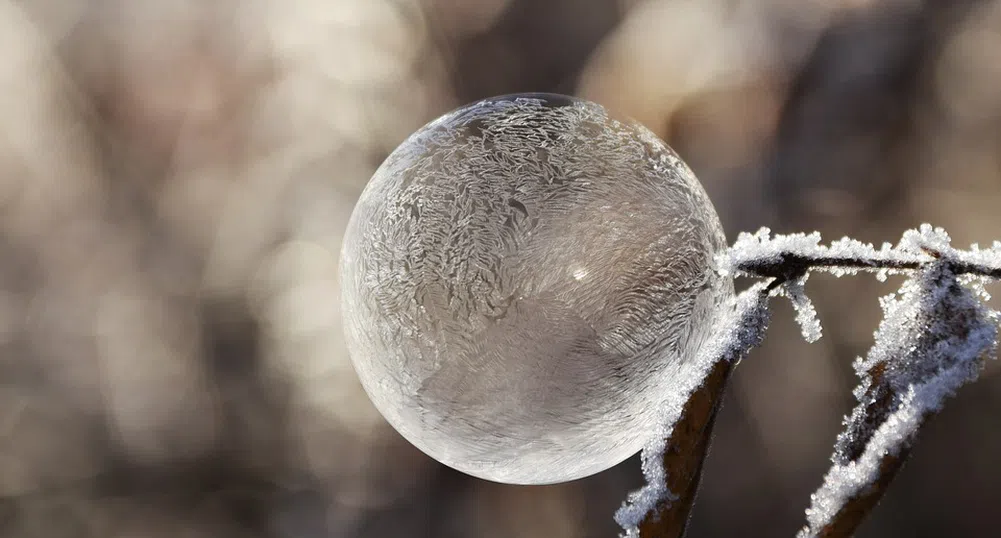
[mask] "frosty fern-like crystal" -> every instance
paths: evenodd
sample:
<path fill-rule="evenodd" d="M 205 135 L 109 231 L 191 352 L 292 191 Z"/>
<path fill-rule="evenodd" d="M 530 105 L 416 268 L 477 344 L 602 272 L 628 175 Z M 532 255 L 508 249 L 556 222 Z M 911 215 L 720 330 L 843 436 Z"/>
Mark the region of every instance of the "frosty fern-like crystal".
<path fill-rule="evenodd" d="M 342 254 L 342 293 L 347 341 L 356 370 L 374 405 L 405 438 L 438 461 L 472 475 L 499 482 L 535 484 L 569 481 L 603 471 L 636 453 L 655 431 L 661 405 L 709 333 L 716 309 L 733 294 L 732 282 L 713 271 L 713 258 L 726 247 L 723 232 L 710 201 L 688 167 L 662 142 L 639 124 L 613 119 L 597 104 L 562 96 L 533 94 L 491 98 L 449 113 L 416 132 L 387 158 L 362 194 L 347 229 Z"/>

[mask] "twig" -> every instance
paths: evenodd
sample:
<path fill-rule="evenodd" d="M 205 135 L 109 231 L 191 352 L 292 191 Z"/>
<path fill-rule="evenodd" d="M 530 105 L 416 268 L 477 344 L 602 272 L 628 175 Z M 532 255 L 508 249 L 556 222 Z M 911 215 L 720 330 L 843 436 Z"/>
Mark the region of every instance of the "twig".
<path fill-rule="evenodd" d="M 683 409 L 681 417 L 674 427 L 669 445 L 665 449 L 662 459 L 668 491 L 678 496 L 673 499 L 662 499 L 639 525 L 639 533 L 641 537 L 679 538 L 684 535 L 700 481 L 703 464 L 708 451 L 711 434 L 722 396 L 733 364 L 728 361 L 718 361 L 702 386 L 693 393 Z"/>
<path fill-rule="evenodd" d="M 880 362 L 870 373 L 872 382 L 859 405 L 846 422 L 846 429 L 838 438 L 832 459 L 836 465 L 849 465 L 860 460 L 877 429 L 892 414 L 894 396 L 885 378 L 886 362 Z M 881 499 L 910 453 L 910 443 L 906 443 L 898 452 L 885 454 L 879 461 L 877 480 L 847 500 L 830 520 L 820 528 L 814 529 L 807 526 L 800 534 L 825 538 L 850 537 L 868 514 Z"/>
<path fill-rule="evenodd" d="M 781 253 L 779 259 L 753 260 L 741 264 L 736 268 L 741 272 L 761 278 L 773 278 L 780 283 L 793 280 L 812 270 L 835 269 L 853 269 L 875 271 L 884 269 L 895 271 L 914 271 L 926 266 L 934 260 L 934 256 L 927 261 L 900 260 L 894 259 L 861 259 L 833 256 L 804 256 L 793 253 Z M 985 266 L 980 264 L 958 262 L 952 265 L 956 274 L 967 274 L 1001 280 L 1001 268 Z"/>
<path fill-rule="evenodd" d="M 887 315 L 877 334 L 876 343 L 866 359 L 855 364 L 863 383 L 856 392 L 860 403 L 844 423 L 846 427 L 836 443 L 831 468 L 819 490 L 812 497 L 806 525 L 799 533 L 800 537 L 838 538 L 851 536 L 866 516 L 882 497 L 906 459 L 922 425 L 940 409 L 946 397 L 977 377 L 985 356 L 996 344 L 997 329 L 991 314 L 956 278 L 957 267 L 948 258 L 927 266 L 905 284 L 901 299 L 884 303 Z"/>
<path fill-rule="evenodd" d="M 873 245 L 846 238 L 833 242 L 830 246 L 821 245 L 819 234 L 797 234 L 772 236 L 767 227 L 754 234 L 742 233 L 731 250 L 720 258 L 723 272 L 739 276 L 774 279 L 773 287 L 798 279 L 812 271 L 824 271 L 839 275 L 854 274 L 860 271 L 889 273 L 912 272 L 926 267 L 944 257 L 950 260 L 951 269 L 957 276 L 966 274 L 993 279 L 1001 279 L 1001 265 L 997 262 L 1001 253 L 1001 244 L 996 243 L 992 249 L 982 250 L 976 246 L 966 251 L 954 249 L 949 244 L 949 237 L 942 229 L 924 225 L 918 230 L 907 231 L 896 248 L 886 244 L 877 250 Z"/>
<path fill-rule="evenodd" d="M 687 391 L 678 395 L 677 406 L 672 402 L 667 408 L 661 433 L 655 437 L 655 442 L 642 450 L 643 468 L 647 483 L 642 489 L 632 494 L 616 515 L 616 519 L 625 530 L 627 537 L 670 538 L 682 536 L 697 492 L 703 463 L 710 443 L 712 427 L 731 368 L 744 357 L 749 350 L 759 344 L 769 320 L 767 304 L 770 295 L 764 284 L 757 284 L 739 295 L 734 301 L 728 314 L 721 319 L 705 347 L 679 382 Z"/>
<path fill-rule="evenodd" d="M 834 466 L 815 496 L 800 536 L 849 537 L 881 497 L 903 463 L 921 424 L 960 386 L 976 377 L 984 353 L 997 344 L 997 315 L 987 310 L 968 288 L 958 284 L 958 274 L 984 279 L 1001 279 L 1001 243 L 987 249 L 953 250 L 944 231 L 925 225 L 918 231 L 907 231 L 897 248 L 886 244 L 881 249 L 846 238 L 823 247 L 818 233 L 772 237 L 766 228 L 755 234 L 742 234 L 732 248 L 718 260 L 721 274 L 769 279 L 740 294 L 731 314 L 722 317 L 711 344 L 699 354 L 684 404 L 667 406 L 663 434 L 642 452 L 647 485 L 632 495 L 615 516 L 629 537 L 655 538 L 682 537 L 695 497 L 717 410 L 732 365 L 761 341 L 768 320 L 767 297 L 778 294 L 787 295 L 796 306 L 805 337 L 812 341 L 821 335 L 812 305 L 802 287 L 810 271 L 824 271 L 840 276 L 861 271 L 911 274 L 903 289 L 906 300 L 885 300 L 886 317 L 868 359 L 856 365 L 864 384 L 855 392 L 861 403 L 850 416 L 835 448 Z"/>
<path fill-rule="evenodd" d="M 815 256 L 803 255 L 791 252 L 783 252 L 771 259 L 756 259 L 743 262 L 736 266 L 737 270 L 747 275 L 762 278 L 773 278 L 777 284 L 795 280 L 812 270 L 831 268 L 843 269 L 848 268 L 873 271 L 883 269 L 903 271 L 920 269 L 924 262 L 910 260 L 888 259 L 862 259 L 840 256 Z"/>

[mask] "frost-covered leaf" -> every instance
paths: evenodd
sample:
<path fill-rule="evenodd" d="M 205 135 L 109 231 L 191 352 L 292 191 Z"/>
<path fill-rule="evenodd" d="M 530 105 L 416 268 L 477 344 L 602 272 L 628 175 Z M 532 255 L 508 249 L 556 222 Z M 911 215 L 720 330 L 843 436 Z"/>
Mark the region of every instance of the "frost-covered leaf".
<path fill-rule="evenodd" d="M 866 498 L 886 472 L 912 443 L 920 426 L 929 415 L 939 410 L 945 399 L 963 385 L 977 377 L 984 357 L 997 345 L 996 315 L 988 310 L 971 290 L 960 284 L 953 271 L 954 258 L 947 238 L 912 235 L 904 239 L 936 250 L 943 258 L 907 281 L 899 292 L 882 300 L 885 318 L 876 334 L 875 344 L 866 357 L 855 364 L 862 381 L 856 392 L 860 404 L 846 420 L 846 431 L 838 438 L 832 466 L 819 490 L 811 498 L 811 505 L 807 512 L 807 524 L 798 535 L 805 537 L 818 535 L 854 503 L 875 502 Z"/>
<path fill-rule="evenodd" d="M 658 508 L 678 500 L 680 492 L 670 491 L 667 485 L 669 481 L 665 471 L 666 450 L 671 442 L 675 427 L 682 416 L 693 393 L 702 388 L 714 367 L 721 362 L 739 362 L 750 349 L 758 345 L 762 339 L 769 320 L 767 305 L 769 294 L 765 284 L 759 283 L 738 295 L 718 321 L 712 337 L 708 339 L 693 363 L 688 368 L 679 383 L 679 390 L 670 396 L 670 400 L 663 410 L 661 428 L 643 450 L 641 456 L 643 473 L 647 483 L 641 489 L 630 494 L 626 502 L 617 512 L 615 518 L 625 531 L 625 537 L 638 537 L 640 526 L 646 518 L 656 517 Z"/>
<path fill-rule="evenodd" d="M 805 337 L 809 342 L 820 338 L 821 330 L 814 306 L 805 293 L 804 283 L 813 271 L 842 276 L 872 271 L 881 282 L 893 273 L 910 276 L 898 294 L 882 299 L 885 318 L 876 334 L 876 342 L 868 356 L 855 362 L 862 381 L 855 392 L 860 404 L 846 420 L 846 430 L 838 437 L 832 466 L 808 511 L 808 524 L 799 535 L 848 536 L 880 496 L 898 468 L 921 423 L 963 384 L 977 378 L 985 356 L 997 345 L 997 327 L 1001 316 L 981 303 L 989 297 L 983 284 L 1001 278 L 1001 243 L 996 242 L 989 248 L 953 249 L 946 231 L 923 224 L 919 229 L 906 232 L 896 247 L 886 242 L 878 248 L 846 237 L 823 246 L 819 233 L 774 235 L 766 227 L 753 234 L 743 233 L 729 251 L 716 257 L 719 272 L 725 276 L 766 278 L 738 297 L 731 315 L 721 318 L 707 347 L 703 350 L 665 409 L 662 430 L 643 451 L 643 470 L 648 484 L 631 496 L 615 516 L 629 536 L 679 535 L 693 495 L 693 489 L 673 491 L 669 485 L 679 477 L 666 475 L 665 465 L 683 461 L 694 467 L 679 469 L 697 476 L 701 459 L 678 455 L 678 446 L 705 449 L 705 444 L 692 444 L 687 405 L 705 395 L 708 385 L 719 381 L 706 375 L 724 360 L 737 360 L 761 340 L 768 318 L 767 297 L 785 294 L 792 302 Z M 667 515 L 680 529 L 662 525 Z"/>

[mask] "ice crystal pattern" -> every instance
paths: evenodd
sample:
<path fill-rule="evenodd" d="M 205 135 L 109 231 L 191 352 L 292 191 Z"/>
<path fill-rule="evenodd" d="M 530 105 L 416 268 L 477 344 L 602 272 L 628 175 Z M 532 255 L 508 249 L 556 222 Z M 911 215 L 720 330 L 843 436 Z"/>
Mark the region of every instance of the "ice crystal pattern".
<path fill-rule="evenodd" d="M 538 484 L 568 481 L 600 472 L 635 454 L 657 430 L 662 405 L 710 333 L 715 313 L 733 296 L 732 281 L 713 270 L 714 259 L 727 245 L 712 204 L 688 167 L 658 137 L 631 121 L 613 119 L 597 104 L 562 96 L 533 94 L 488 99 L 454 111 L 423 127 L 394 151 L 377 171 L 356 205 L 345 238 L 341 264 L 346 336 L 354 365 L 370 398 L 392 426 L 417 447 L 440 462 L 477 477 L 507 483 Z"/>

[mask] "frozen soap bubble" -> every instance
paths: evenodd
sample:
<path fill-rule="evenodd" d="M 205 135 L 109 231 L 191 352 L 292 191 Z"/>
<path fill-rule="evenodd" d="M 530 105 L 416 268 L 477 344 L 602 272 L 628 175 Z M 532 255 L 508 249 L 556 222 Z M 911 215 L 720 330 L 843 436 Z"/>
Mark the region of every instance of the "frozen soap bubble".
<path fill-rule="evenodd" d="M 346 233 L 342 255 L 343 308 L 349 351 L 362 383 L 377 408 L 404 437 L 436 460 L 473 476 L 504 483 L 537 484 L 564 482 L 598 473 L 637 453 L 655 431 L 665 398 L 709 331 L 715 309 L 733 293 L 732 283 L 712 270 L 713 256 L 725 247 L 725 238 L 713 206 L 689 168 L 651 132 L 636 123 L 614 120 L 599 105 L 565 96 L 530 94 L 493 98 L 456 110 L 423 127 L 398 147 L 379 168 L 358 201 Z"/>

